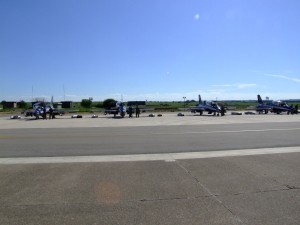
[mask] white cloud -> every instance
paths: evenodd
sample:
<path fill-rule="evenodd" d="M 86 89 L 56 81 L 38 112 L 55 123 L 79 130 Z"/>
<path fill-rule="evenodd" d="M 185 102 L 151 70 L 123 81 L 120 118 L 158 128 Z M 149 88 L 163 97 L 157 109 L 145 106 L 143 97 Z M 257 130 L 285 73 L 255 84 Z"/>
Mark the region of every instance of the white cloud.
<path fill-rule="evenodd" d="M 300 79 L 298 78 L 289 77 L 284 75 L 269 74 L 265 74 L 268 76 L 277 78 L 289 80 L 297 83 L 300 83 Z"/>
<path fill-rule="evenodd" d="M 213 87 L 232 87 L 235 85 L 229 84 L 225 84 L 221 85 L 210 85 Z"/>
<path fill-rule="evenodd" d="M 93 102 L 102 101 L 108 98 L 112 98 L 118 101 L 120 101 L 123 96 L 123 101 L 176 101 L 183 101 L 183 96 L 186 97 L 186 100 L 198 100 L 198 95 L 200 94 L 203 100 L 214 100 L 218 99 L 218 101 L 227 100 L 256 100 L 257 93 L 263 96 L 269 96 L 272 100 L 281 99 L 299 99 L 300 96 L 298 92 L 279 92 L 276 90 L 273 92 L 264 92 L 266 91 L 257 92 L 257 90 L 247 89 L 238 89 L 235 84 L 235 89 L 228 88 L 229 84 L 222 88 L 218 88 L 217 87 L 210 89 L 195 90 L 190 92 L 181 92 L 179 89 L 178 92 L 157 92 L 140 94 L 114 93 L 110 93 L 102 95 L 82 95 L 70 94 L 66 95 L 65 100 L 70 101 L 79 102 L 83 99 L 88 99 L 86 98 L 93 97 Z M 11 101 L 21 101 L 19 100 L 31 101 L 31 96 L 8 96 L 2 100 Z M 54 102 L 59 102 L 64 100 L 64 96 L 54 96 Z M 46 101 L 50 101 L 51 96 L 44 96 Z M 222 85 L 218 85 L 221 87 Z"/>
<path fill-rule="evenodd" d="M 231 88 L 244 89 L 254 87 L 258 86 L 256 85 L 258 84 L 247 83 L 243 83 L 241 84 L 229 84 L 215 85 L 211 85 L 212 87 L 216 87 Z"/>
<path fill-rule="evenodd" d="M 195 20 L 199 20 L 200 17 L 199 14 L 195 14 L 194 17 Z"/>
<path fill-rule="evenodd" d="M 253 87 L 258 86 L 255 84 L 239 84 L 236 86 L 240 89 L 250 88 Z"/>
<path fill-rule="evenodd" d="M 279 90 L 275 90 L 271 91 L 265 88 L 264 89 L 262 85 L 258 85 L 253 83 L 234 83 L 232 84 L 220 84 L 208 86 L 203 86 L 203 88 L 189 91 L 187 92 L 181 90 L 183 89 L 178 89 L 172 92 L 154 92 L 156 91 L 145 93 L 120 93 L 116 92 L 106 93 L 95 93 L 83 94 L 69 93 L 64 96 L 62 95 L 54 95 L 54 101 L 59 102 L 65 100 L 70 101 L 79 102 L 83 99 L 88 99 L 86 98 L 93 97 L 93 102 L 102 101 L 108 98 L 112 98 L 118 101 L 137 101 L 183 101 L 183 96 L 186 97 L 186 100 L 198 100 L 198 95 L 200 94 L 203 100 L 213 100 L 218 99 L 218 101 L 227 100 L 255 100 L 258 93 L 262 96 L 269 96 L 272 100 L 281 99 L 300 99 L 299 91 L 297 94 L 296 90 L 286 90 L 283 92 L 279 92 Z M 8 96 L 1 100 L 12 101 L 18 101 L 20 100 L 31 101 L 32 97 L 31 95 L 23 96 Z M 268 76 L 276 77 L 280 79 L 287 79 L 287 76 L 270 74 Z M 52 95 L 38 95 L 38 97 L 44 97 L 46 101 L 50 101 Z M 296 78 L 292 78 L 295 82 L 299 82 Z"/>

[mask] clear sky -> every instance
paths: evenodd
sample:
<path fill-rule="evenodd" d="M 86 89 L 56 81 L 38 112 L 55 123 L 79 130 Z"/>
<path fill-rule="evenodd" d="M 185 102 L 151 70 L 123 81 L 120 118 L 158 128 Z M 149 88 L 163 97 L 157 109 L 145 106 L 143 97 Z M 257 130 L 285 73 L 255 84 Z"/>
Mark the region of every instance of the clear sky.
<path fill-rule="evenodd" d="M 53 0 L 49 1 L 33 0 L 0 0 L 0 100 L 30 101 L 32 97 L 45 97 L 48 101 L 53 94 L 55 101 L 66 100 L 79 101 L 84 98 L 93 97 L 94 101 L 100 101 L 109 98 L 132 100 L 182 101 L 183 97 L 196 100 L 199 93 L 203 100 L 256 99 L 256 94 L 261 94 L 263 98 L 280 99 L 300 98 L 300 0 L 113 0 Z"/>

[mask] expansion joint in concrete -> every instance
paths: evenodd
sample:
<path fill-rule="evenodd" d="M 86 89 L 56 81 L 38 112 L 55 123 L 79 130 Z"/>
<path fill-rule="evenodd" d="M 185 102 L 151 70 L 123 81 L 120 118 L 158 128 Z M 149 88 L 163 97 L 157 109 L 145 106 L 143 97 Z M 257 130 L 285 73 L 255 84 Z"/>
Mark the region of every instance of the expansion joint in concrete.
<path fill-rule="evenodd" d="M 181 168 L 192 178 L 196 181 L 197 185 L 198 185 L 206 191 L 209 195 L 211 197 L 226 209 L 232 216 L 235 220 L 236 220 L 237 224 L 245 224 L 240 218 L 225 205 L 218 196 L 214 194 L 203 184 L 201 182 L 197 177 L 192 174 L 192 172 L 185 167 L 177 160 L 175 160 L 175 163 Z"/>

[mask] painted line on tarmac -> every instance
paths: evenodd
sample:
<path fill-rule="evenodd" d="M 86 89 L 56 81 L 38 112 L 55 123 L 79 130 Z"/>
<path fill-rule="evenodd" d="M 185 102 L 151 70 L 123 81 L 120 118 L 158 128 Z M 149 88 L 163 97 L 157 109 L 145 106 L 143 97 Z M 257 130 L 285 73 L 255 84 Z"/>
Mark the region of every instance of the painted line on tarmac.
<path fill-rule="evenodd" d="M 189 132 L 185 132 L 179 133 L 181 132 L 173 133 L 154 133 L 157 135 L 168 135 L 185 134 L 206 134 L 223 133 L 234 133 L 251 132 L 260 132 L 277 131 L 295 131 L 300 130 L 300 128 L 280 128 L 276 129 L 263 129 L 245 130 L 227 130 L 219 131 L 221 130 L 215 131 L 201 131 Z"/>
<path fill-rule="evenodd" d="M 106 162 L 126 162 L 149 161 L 160 161 L 173 162 L 177 160 L 190 159 L 212 158 L 217 157 L 247 156 L 254 155 L 274 154 L 291 153 L 296 153 L 300 152 L 300 146 L 296 147 L 269 148 L 253 149 L 234 150 L 218 151 L 197 152 L 177 153 L 155 154 L 146 154 L 124 155 L 95 156 L 74 156 L 52 157 L 33 157 L 11 158 L 0 158 L 0 165 L 19 164 L 31 164 L 54 163 L 71 163 Z"/>
<path fill-rule="evenodd" d="M 0 139 L 10 139 L 15 138 L 15 136 L 0 136 Z"/>
<path fill-rule="evenodd" d="M 300 131 L 300 128 L 277 128 L 279 129 L 273 128 L 275 129 L 263 129 L 243 130 L 227 130 L 219 131 L 221 130 L 213 131 L 187 131 L 179 132 L 181 131 L 176 132 L 146 133 L 136 133 L 132 134 L 130 133 L 126 133 L 118 134 L 118 136 L 144 136 L 155 135 L 153 136 L 160 135 L 178 135 L 199 134 L 206 134 L 227 133 L 236 133 L 255 132 L 259 132 L 280 131 Z M 14 135 L 6 136 L 0 136 L 0 140 L 3 139 L 27 139 L 44 138 L 48 138 L 50 137 L 45 134 L 38 134 L 40 135 L 32 136 L 25 135 L 23 136 L 12 136 Z M 102 137 L 105 136 L 111 136 L 106 133 L 102 134 L 97 133 L 96 136 Z M 95 137 L 94 133 L 93 136 L 90 134 L 86 134 L 85 136 L 81 135 L 81 137 Z M 61 136 L 57 135 L 59 136 L 55 136 L 55 138 L 60 138 L 64 140 L 65 136 Z M 71 138 L 79 138 L 75 136 Z"/>

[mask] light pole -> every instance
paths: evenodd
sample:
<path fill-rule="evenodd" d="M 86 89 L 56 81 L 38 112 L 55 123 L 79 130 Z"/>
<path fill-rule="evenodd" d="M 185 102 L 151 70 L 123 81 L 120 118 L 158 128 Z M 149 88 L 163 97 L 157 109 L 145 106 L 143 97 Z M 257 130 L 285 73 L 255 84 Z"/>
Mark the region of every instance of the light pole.
<path fill-rule="evenodd" d="M 184 101 L 184 110 L 185 108 L 185 101 L 186 97 L 183 97 Z"/>

